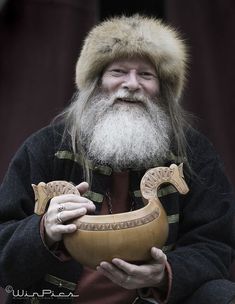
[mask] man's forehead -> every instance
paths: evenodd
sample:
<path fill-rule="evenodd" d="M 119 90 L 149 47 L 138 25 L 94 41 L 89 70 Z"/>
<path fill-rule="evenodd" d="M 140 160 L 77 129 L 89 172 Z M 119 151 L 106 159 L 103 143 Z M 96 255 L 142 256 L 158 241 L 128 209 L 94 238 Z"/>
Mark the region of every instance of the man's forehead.
<path fill-rule="evenodd" d="M 116 59 L 111 62 L 106 66 L 105 70 L 115 67 L 119 67 L 134 68 L 138 68 L 151 69 L 155 71 L 155 67 L 154 66 L 149 59 L 145 57 L 135 56 L 136 57 L 124 58 L 120 58 Z"/>

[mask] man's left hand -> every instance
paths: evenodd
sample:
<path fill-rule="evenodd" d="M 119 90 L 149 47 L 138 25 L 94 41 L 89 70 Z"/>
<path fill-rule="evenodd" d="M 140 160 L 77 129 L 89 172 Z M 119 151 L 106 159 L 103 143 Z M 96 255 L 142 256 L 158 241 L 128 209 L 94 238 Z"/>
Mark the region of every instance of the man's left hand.
<path fill-rule="evenodd" d="M 146 287 L 160 287 L 164 288 L 167 283 L 166 272 L 166 266 L 167 258 L 163 251 L 157 248 L 153 247 L 151 249 L 151 253 L 153 260 L 147 264 L 140 265 L 136 265 L 128 263 L 118 258 L 114 258 L 111 263 L 105 262 L 101 262 L 97 269 L 101 273 L 111 280 L 114 283 L 127 289 L 138 289 Z"/>

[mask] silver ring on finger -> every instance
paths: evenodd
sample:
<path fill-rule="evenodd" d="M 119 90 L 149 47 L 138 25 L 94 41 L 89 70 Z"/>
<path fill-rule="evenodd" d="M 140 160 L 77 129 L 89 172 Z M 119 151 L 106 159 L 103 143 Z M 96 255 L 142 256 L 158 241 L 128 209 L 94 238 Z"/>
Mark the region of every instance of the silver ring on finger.
<path fill-rule="evenodd" d="M 65 210 L 65 208 L 64 204 L 62 204 L 58 207 L 57 211 L 60 212 L 64 210 Z"/>
<path fill-rule="evenodd" d="M 61 218 L 61 213 L 60 211 L 57 215 L 57 222 L 58 224 L 62 224 L 63 222 L 63 220 Z"/>

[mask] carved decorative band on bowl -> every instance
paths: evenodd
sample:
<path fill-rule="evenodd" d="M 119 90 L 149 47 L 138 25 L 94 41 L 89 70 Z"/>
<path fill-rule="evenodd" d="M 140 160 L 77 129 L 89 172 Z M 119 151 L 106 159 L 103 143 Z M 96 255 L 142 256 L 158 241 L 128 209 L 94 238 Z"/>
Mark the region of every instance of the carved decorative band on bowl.
<path fill-rule="evenodd" d="M 141 218 L 114 223 L 90 223 L 77 221 L 77 228 L 81 230 L 92 231 L 101 231 L 114 230 L 118 230 L 132 228 L 146 224 L 154 220 L 159 217 L 159 212 L 158 210 L 154 210 L 153 212 Z"/>

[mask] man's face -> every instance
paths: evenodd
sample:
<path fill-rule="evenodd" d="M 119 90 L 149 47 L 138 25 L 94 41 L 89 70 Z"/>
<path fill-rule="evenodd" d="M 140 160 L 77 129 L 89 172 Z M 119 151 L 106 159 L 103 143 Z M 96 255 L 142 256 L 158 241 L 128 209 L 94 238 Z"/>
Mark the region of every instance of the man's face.
<path fill-rule="evenodd" d="M 102 76 L 101 81 L 101 88 L 108 93 L 114 93 L 121 89 L 126 90 L 131 93 L 139 93 L 151 98 L 155 97 L 159 95 L 159 81 L 154 67 L 149 60 L 144 58 L 134 57 L 129 59 L 120 59 L 113 62 L 106 67 Z M 130 100 L 122 99 L 124 100 L 119 100 L 119 102 L 127 102 Z"/>
<path fill-rule="evenodd" d="M 166 154 L 169 150 L 171 127 L 169 118 L 163 107 L 159 94 L 159 82 L 155 70 L 150 62 L 144 59 L 133 58 L 119 60 L 112 63 L 106 68 L 101 79 L 101 83 L 97 91 L 86 103 L 83 113 L 79 122 L 80 130 L 80 141 L 90 159 L 103 164 L 109 164 L 113 169 L 122 170 L 128 168 L 148 168 L 165 158 Z M 82 103 L 77 103 L 82 107 Z"/>

